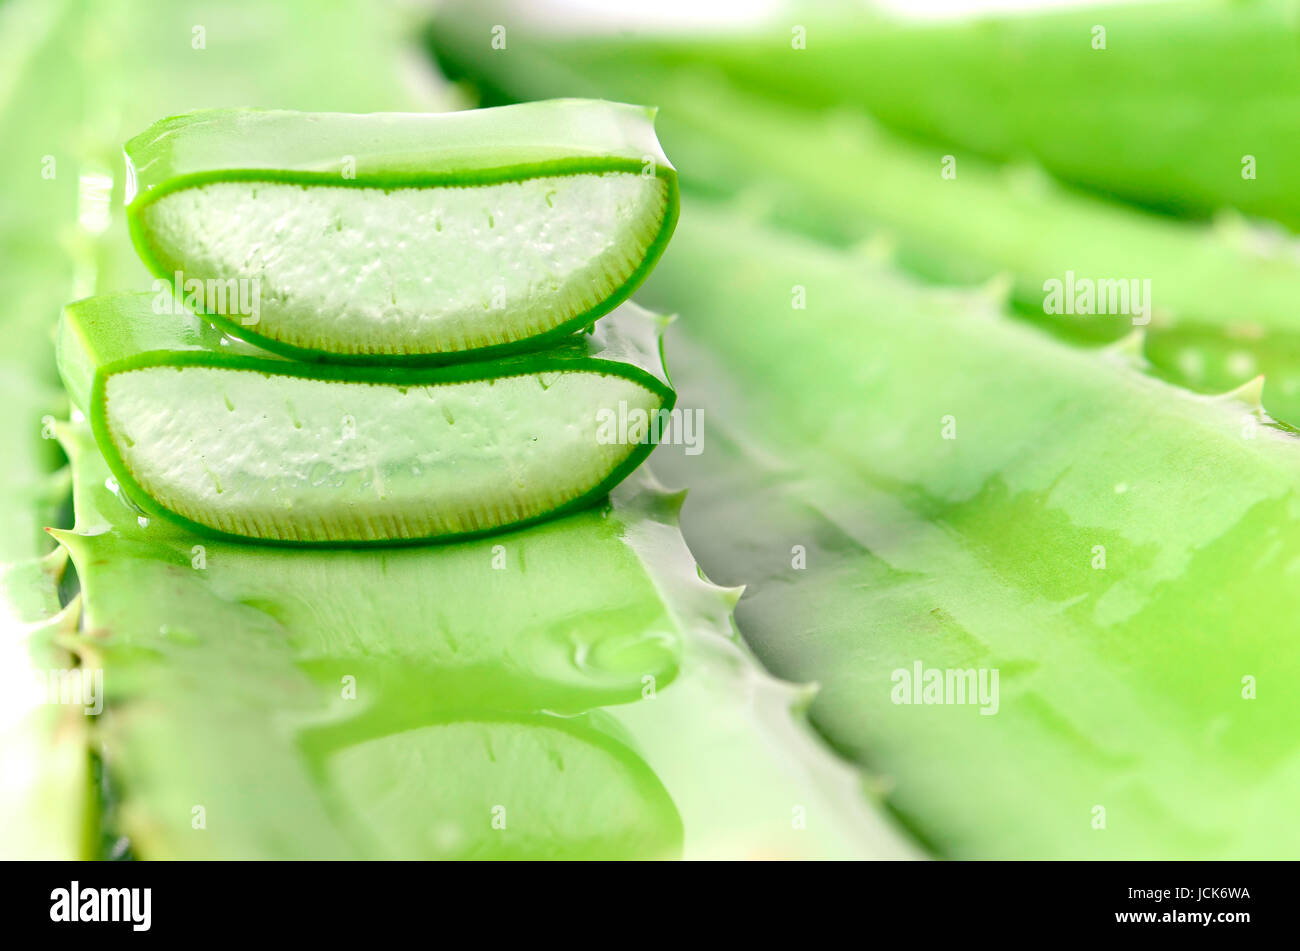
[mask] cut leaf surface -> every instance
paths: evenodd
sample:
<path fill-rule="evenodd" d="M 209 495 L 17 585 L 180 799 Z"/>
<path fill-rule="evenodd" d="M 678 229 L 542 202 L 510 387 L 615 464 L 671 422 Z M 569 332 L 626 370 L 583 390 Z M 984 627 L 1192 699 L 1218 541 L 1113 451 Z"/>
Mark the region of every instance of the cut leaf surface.
<path fill-rule="evenodd" d="M 152 271 L 228 330 L 278 352 L 303 358 L 378 362 L 398 358 L 440 363 L 469 351 L 499 350 L 525 341 L 560 336 L 609 312 L 631 293 L 657 261 L 676 223 L 676 175 L 655 139 L 650 109 L 600 101 L 560 100 L 463 113 L 350 115 L 238 110 L 202 111 L 161 121 L 126 145 L 135 188 L 128 187 L 129 218 L 137 248 Z"/>
<path fill-rule="evenodd" d="M 663 322 L 631 304 L 595 333 L 578 335 L 548 350 L 487 362 L 433 369 L 313 367 L 220 344 L 193 319 L 155 313 L 149 294 L 83 300 L 68 309 L 60 339 L 61 366 L 122 486 L 144 510 L 224 535 L 294 543 L 383 543 L 479 534 L 575 508 L 604 494 L 647 456 L 654 444 L 614 424 L 620 418 L 646 419 L 672 406 L 674 395 L 662 372 L 656 339 Z"/>

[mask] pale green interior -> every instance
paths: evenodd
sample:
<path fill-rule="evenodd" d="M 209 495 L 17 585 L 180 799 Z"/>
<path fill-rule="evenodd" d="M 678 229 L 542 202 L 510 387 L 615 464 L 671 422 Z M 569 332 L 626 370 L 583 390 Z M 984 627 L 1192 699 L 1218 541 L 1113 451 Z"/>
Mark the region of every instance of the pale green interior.
<path fill-rule="evenodd" d="M 256 295 L 258 307 L 208 306 L 265 337 L 295 346 L 358 355 L 444 353 L 515 342 L 550 330 L 606 300 L 635 272 L 660 229 L 668 200 L 663 180 L 630 172 L 546 177 L 481 186 L 387 189 L 240 181 L 215 183 L 178 190 L 145 206 L 143 216 L 152 250 L 169 274 L 181 271 L 184 280 L 250 282 L 241 288 L 246 304 Z"/>
<path fill-rule="evenodd" d="M 291 541 L 365 541 L 434 537 L 490 529 L 544 514 L 590 491 L 636 448 L 610 438 L 599 411 L 650 410 L 660 405 L 656 394 L 625 378 L 584 371 L 423 386 L 335 382 L 212 367 L 149 367 L 110 376 L 106 384 L 106 420 L 113 442 L 131 475 L 163 506 L 195 522 L 240 536 Z"/>

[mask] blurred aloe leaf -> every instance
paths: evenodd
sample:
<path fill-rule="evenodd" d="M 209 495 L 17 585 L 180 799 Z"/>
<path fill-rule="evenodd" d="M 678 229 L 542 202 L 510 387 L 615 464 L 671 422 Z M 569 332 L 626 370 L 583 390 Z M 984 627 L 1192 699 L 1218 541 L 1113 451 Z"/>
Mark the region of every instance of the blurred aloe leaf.
<path fill-rule="evenodd" d="M 54 370 L 50 317 L 75 289 L 72 247 L 80 204 L 75 127 L 81 115 L 83 73 L 66 52 L 79 34 L 78 6 L 61 0 L 13 0 L 0 6 L 0 141 L 0 174 L 8 185 L 0 191 L 0 321 L 5 345 L 0 350 L 0 393 L 6 410 L 0 422 L 0 619 L 0 813 L 0 858 L 78 858 L 94 846 L 86 720 L 81 707 L 57 701 L 64 678 L 80 677 L 62 639 L 77 627 L 79 604 L 61 605 L 59 590 L 67 560 L 41 529 L 58 518 L 69 487 L 61 453 L 53 437 L 53 419 L 67 410 Z"/>
<path fill-rule="evenodd" d="M 1273 428 L 1248 392 L 1218 399 L 1194 395 L 1134 370 L 1123 350 L 1092 352 L 1060 344 L 1005 316 L 979 292 L 924 289 L 883 267 L 694 203 L 686 203 L 677 238 L 648 290 L 653 303 L 690 309 L 691 320 L 671 343 L 683 404 L 704 406 L 710 423 L 708 448 L 697 457 L 664 455 L 660 465 L 695 487 L 683 521 L 687 538 L 712 576 L 749 583 L 737 620 L 749 644 L 779 676 L 822 683 L 810 716 L 837 748 L 887 779 L 890 805 L 939 854 L 958 857 L 1283 857 L 1300 852 L 1288 815 L 1300 788 L 1294 732 L 1300 701 L 1288 687 L 1300 673 L 1290 622 L 1300 606 L 1292 576 L 1300 565 L 1300 445 L 1292 433 Z M 896 691 L 921 663 L 924 671 L 1000 671 L 993 702 L 899 703 Z"/>
<path fill-rule="evenodd" d="M 574 65 L 604 72 L 707 64 L 750 91 L 809 110 L 844 105 L 866 108 L 890 126 L 925 140 L 947 143 L 1004 162 L 1035 161 L 1065 181 L 1180 215 L 1206 217 L 1226 207 L 1300 228 L 1300 174 L 1295 161 L 1300 125 L 1300 64 L 1295 51 L 1300 29 L 1296 0 L 1203 0 L 1117 3 L 1063 10 L 1040 9 L 935 20 L 892 15 L 857 0 L 821 0 L 771 5 L 722 28 L 699 26 L 657 31 L 653 48 L 621 49 L 637 43 L 629 30 L 581 37 L 595 44 Z M 493 55 L 527 50 L 533 37 L 563 30 L 563 21 L 530 2 L 456 3 L 444 23 L 472 15 L 475 31 L 465 50 Z M 508 26 L 510 42 L 505 50 L 491 49 L 481 15 Z"/>
<path fill-rule="evenodd" d="M 865 28 L 835 34 L 833 59 L 823 27 L 808 50 L 789 50 L 789 25 L 714 32 L 631 31 L 614 34 L 564 33 L 564 22 L 528 15 L 516 5 L 450 3 L 428 34 L 439 64 L 478 87 L 489 102 L 557 95 L 627 97 L 660 105 L 658 129 L 683 169 L 682 186 L 699 195 L 733 197 L 769 222 L 890 260 L 930 281 L 960 285 L 988 281 L 1003 285 L 1016 312 L 1062 338 L 1095 345 L 1141 329 L 1153 373 L 1203 393 L 1223 392 L 1263 373 L 1268 379 L 1266 403 L 1275 417 L 1300 421 L 1300 244 L 1280 229 L 1224 212 L 1214 224 L 1180 221 L 1063 187 L 1036 164 L 997 165 L 949 145 L 905 139 L 872 120 L 838 83 L 855 42 L 865 58 L 878 40 Z M 1071 275 L 1115 292 L 1119 312 L 1084 315 L 1047 312 L 1050 282 L 1072 287 Z M 510 23 L 508 47 L 496 50 L 481 40 L 493 22 Z M 894 79 L 887 91 L 903 97 L 904 79 Z M 800 89 L 814 86 L 823 94 L 800 97 Z"/>

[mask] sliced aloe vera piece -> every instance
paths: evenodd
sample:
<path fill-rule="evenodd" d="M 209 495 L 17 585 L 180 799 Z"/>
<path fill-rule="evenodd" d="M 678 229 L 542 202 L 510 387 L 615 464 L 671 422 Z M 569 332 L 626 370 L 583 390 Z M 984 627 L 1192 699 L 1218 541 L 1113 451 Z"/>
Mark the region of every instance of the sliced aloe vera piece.
<path fill-rule="evenodd" d="M 209 110 L 160 121 L 128 143 L 128 217 L 137 248 L 148 267 L 230 332 L 288 356 L 375 361 L 405 358 L 440 363 L 469 351 L 499 352 L 523 342 L 559 338 L 607 313 L 628 297 L 652 267 L 669 240 L 677 215 L 677 177 L 654 137 L 651 109 L 604 101 L 558 100 L 463 113 L 358 115 L 239 110 Z"/>
<path fill-rule="evenodd" d="M 636 430 L 618 421 L 648 420 L 671 409 L 675 396 L 663 372 L 658 343 L 664 321 L 629 303 L 616 318 L 543 351 L 447 367 L 409 369 L 307 365 L 259 353 L 252 346 L 222 346 L 218 332 L 193 318 L 157 312 L 150 294 L 129 294 L 87 299 L 67 307 L 59 341 L 61 371 L 123 487 L 144 511 L 222 535 L 294 543 L 367 543 L 439 539 L 483 533 L 581 507 L 608 492 L 654 449 L 648 425 Z"/>

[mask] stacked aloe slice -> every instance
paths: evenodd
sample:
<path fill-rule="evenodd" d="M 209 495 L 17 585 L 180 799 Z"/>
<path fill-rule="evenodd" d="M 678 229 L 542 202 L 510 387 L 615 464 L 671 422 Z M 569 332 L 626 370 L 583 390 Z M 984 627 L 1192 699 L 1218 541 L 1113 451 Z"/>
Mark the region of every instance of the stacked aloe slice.
<path fill-rule="evenodd" d="M 85 299 L 66 308 L 59 336 L 61 372 L 125 495 L 143 511 L 209 534 L 267 542 L 318 545 L 384 544 L 466 537 L 543 519 L 601 498 L 649 455 L 650 438 L 618 439 L 608 420 L 670 411 L 675 397 L 662 365 L 659 337 L 665 321 L 626 301 L 665 248 L 677 218 L 677 176 L 655 140 L 650 110 L 610 102 L 559 100 L 462 113 L 349 115 L 240 110 L 206 111 L 163 120 L 128 143 L 128 216 L 137 252 L 158 279 L 154 291 Z"/>

